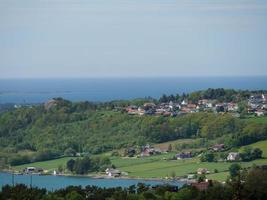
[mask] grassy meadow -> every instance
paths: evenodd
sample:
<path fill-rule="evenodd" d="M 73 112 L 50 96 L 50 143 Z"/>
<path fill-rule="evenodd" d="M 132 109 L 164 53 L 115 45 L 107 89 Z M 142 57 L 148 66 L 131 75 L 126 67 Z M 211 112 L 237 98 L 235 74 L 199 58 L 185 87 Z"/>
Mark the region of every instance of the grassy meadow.
<path fill-rule="evenodd" d="M 20 165 L 14 167 L 15 170 L 21 170 L 25 168 L 30 166 L 33 167 L 40 167 L 46 170 L 51 171 L 57 169 L 61 164 L 63 167 L 66 166 L 67 161 L 71 159 L 72 158 L 74 157 L 62 157 L 64 158 L 55 159 L 46 161 L 36 162 L 28 164 Z"/>
<path fill-rule="evenodd" d="M 178 176 L 182 177 L 188 174 L 196 172 L 198 168 L 207 168 L 210 172 L 210 174 L 206 176 L 211 179 L 215 179 L 221 181 L 227 180 L 228 172 L 228 168 L 233 163 L 225 162 L 200 162 L 199 158 L 195 157 L 191 159 L 177 160 L 170 160 L 176 154 L 173 152 L 153 156 L 136 158 L 138 157 L 129 158 L 127 157 L 110 157 L 112 163 L 119 169 L 128 173 L 130 177 L 147 178 L 164 178 L 170 176 L 174 173 Z M 13 168 L 16 170 L 20 170 L 28 166 L 41 167 L 45 169 L 50 171 L 56 169 L 60 166 L 66 167 L 66 162 L 73 157 L 66 157 L 47 161 L 31 163 L 32 164 L 20 165 Z M 247 145 L 255 148 L 257 147 L 263 150 L 263 158 L 249 162 L 239 162 L 242 167 L 249 167 L 255 164 L 260 165 L 267 164 L 267 140 Z M 157 145 L 157 147 L 163 148 L 171 143 L 164 143 L 160 145 L 162 146 Z M 214 173 L 215 168 L 219 173 Z M 238 150 L 240 151 L 245 147 L 242 147 Z M 185 142 L 192 142 L 190 139 Z M 173 144 L 179 142 L 175 140 Z M 108 154 L 102 154 L 107 156 Z"/>

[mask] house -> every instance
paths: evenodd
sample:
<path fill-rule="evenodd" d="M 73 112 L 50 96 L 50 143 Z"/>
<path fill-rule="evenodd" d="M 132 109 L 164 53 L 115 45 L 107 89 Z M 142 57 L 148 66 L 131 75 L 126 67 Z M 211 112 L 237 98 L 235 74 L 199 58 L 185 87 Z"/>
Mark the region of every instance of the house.
<path fill-rule="evenodd" d="M 197 170 L 197 174 L 201 174 L 199 175 L 204 174 L 208 174 L 209 172 L 207 168 L 200 168 Z"/>
<path fill-rule="evenodd" d="M 121 173 L 119 170 L 111 168 L 107 168 L 105 171 L 107 176 L 108 175 L 110 177 L 118 177 L 122 174 Z"/>
<path fill-rule="evenodd" d="M 238 104 L 237 103 L 233 103 L 231 102 L 227 104 L 227 110 L 231 112 L 237 112 L 238 110 Z"/>
<path fill-rule="evenodd" d="M 141 154 L 142 158 L 144 156 L 149 156 L 157 154 L 160 154 L 161 153 L 161 149 L 152 147 L 149 146 L 151 145 L 147 145 L 143 147 L 142 150 Z"/>
<path fill-rule="evenodd" d="M 225 145 L 223 144 L 216 144 L 214 145 L 210 148 L 214 151 L 223 151 L 225 149 Z"/>
<path fill-rule="evenodd" d="M 189 103 L 185 100 L 184 99 L 181 103 L 182 106 L 183 104 L 183 106 L 188 104 Z"/>
<path fill-rule="evenodd" d="M 264 100 L 262 95 L 251 95 L 249 99 L 249 103 L 252 103 L 257 104 L 262 103 L 263 99 Z"/>
<path fill-rule="evenodd" d="M 207 190 L 211 183 L 211 181 L 206 181 L 204 182 L 197 182 L 191 183 L 191 186 L 196 188 L 201 191 Z"/>
<path fill-rule="evenodd" d="M 266 115 L 266 111 L 262 109 L 259 109 L 255 111 L 255 114 L 258 116 L 262 116 Z"/>
<path fill-rule="evenodd" d="M 192 156 L 191 152 L 181 152 L 183 153 L 176 154 L 175 158 L 176 156 L 176 159 L 182 159 L 191 158 Z"/>
<path fill-rule="evenodd" d="M 128 106 L 126 109 L 127 113 L 130 114 L 138 114 L 138 108 L 135 106 Z"/>
<path fill-rule="evenodd" d="M 188 174 L 187 179 L 190 180 L 195 179 L 195 175 L 193 174 Z"/>
<path fill-rule="evenodd" d="M 262 94 L 262 98 L 263 102 L 267 102 L 267 94 Z"/>
<path fill-rule="evenodd" d="M 26 167 L 24 170 L 25 173 L 34 173 L 35 171 L 35 167 Z"/>
<path fill-rule="evenodd" d="M 42 173 L 44 170 L 42 168 L 38 167 L 27 167 L 22 171 L 25 171 L 23 172 L 27 174 L 38 173 Z"/>
<path fill-rule="evenodd" d="M 156 106 L 154 103 L 150 102 L 146 103 L 145 102 L 143 106 L 145 110 L 152 109 L 154 109 Z"/>
<path fill-rule="evenodd" d="M 201 107 L 208 108 L 212 108 L 213 106 L 213 104 L 211 100 L 207 99 L 202 99 L 198 101 L 198 105 Z"/>
<path fill-rule="evenodd" d="M 215 107 L 216 112 L 225 112 L 226 111 L 225 104 L 221 103 L 220 104 L 216 104 Z"/>
<path fill-rule="evenodd" d="M 230 161 L 235 161 L 239 160 L 240 157 L 238 152 L 230 152 L 227 157 L 227 160 Z"/>

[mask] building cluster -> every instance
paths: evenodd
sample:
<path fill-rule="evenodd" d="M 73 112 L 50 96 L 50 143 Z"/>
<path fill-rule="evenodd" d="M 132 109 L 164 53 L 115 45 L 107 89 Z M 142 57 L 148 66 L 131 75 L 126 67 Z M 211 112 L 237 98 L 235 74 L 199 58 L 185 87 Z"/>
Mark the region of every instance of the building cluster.
<path fill-rule="evenodd" d="M 142 157 L 154 155 L 161 154 L 162 152 L 163 151 L 159 148 L 156 148 L 151 146 L 147 144 L 148 145 L 143 146 L 141 152 L 140 156 Z"/>
<path fill-rule="evenodd" d="M 250 96 L 249 100 L 248 101 L 248 113 L 253 113 L 258 116 L 263 116 L 267 114 L 267 94 L 262 94 L 260 95 L 254 95 Z"/>
<path fill-rule="evenodd" d="M 182 114 L 194 113 L 202 111 L 219 112 L 236 112 L 238 111 L 238 107 L 237 103 L 230 102 L 228 103 L 216 103 L 216 100 L 213 100 L 203 99 L 198 101 L 198 103 L 191 103 L 186 100 L 184 100 L 180 103 L 171 101 L 167 103 L 153 104 L 155 103 L 146 103 L 142 106 L 137 107 L 139 106 L 132 105 L 125 108 L 126 112 L 131 115 L 156 115 L 171 116 L 184 115 Z"/>
<path fill-rule="evenodd" d="M 161 103 L 157 104 L 149 102 L 141 106 L 132 105 L 125 108 L 126 112 L 131 115 L 154 115 L 173 116 L 182 115 L 190 113 L 202 112 L 214 112 L 218 113 L 223 112 L 227 112 L 231 113 L 235 116 L 239 117 L 239 108 L 238 103 L 234 102 L 222 102 L 218 103 L 218 100 L 208 99 L 200 99 L 197 103 L 193 103 L 186 100 L 184 100 L 181 102 L 173 102 L 171 101 L 167 103 Z M 263 116 L 267 114 L 267 94 L 263 94 L 259 95 L 255 95 L 251 96 L 248 100 L 248 113 L 257 115 L 258 116 Z"/>

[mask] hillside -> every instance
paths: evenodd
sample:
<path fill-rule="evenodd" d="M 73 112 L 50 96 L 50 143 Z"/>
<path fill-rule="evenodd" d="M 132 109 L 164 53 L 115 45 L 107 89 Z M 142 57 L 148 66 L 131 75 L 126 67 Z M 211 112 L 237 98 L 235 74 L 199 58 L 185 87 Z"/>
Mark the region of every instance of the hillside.
<path fill-rule="evenodd" d="M 171 153 L 158 155 L 147 157 L 139 158 L 115 157 L 108 153 L 109 156 L 111 156 L 111 161 L 119 170 L 124 171 L 128 173 L 130 177 L 149 178 L 161 178 L 170 177 L 173 173 L 177 176 L 181 177 L 191 173 L 196 173 L 198 168 L 206 168 L 211 172 L 207 176 L 207 178 L 221 181 L 225 181 L 229 175 L 229 168 L 232 163 L 230 162 L 200 162 L 199 158 L 195 157 L 191 159 L 179 160 L 169 160 L 176 154 L 172 151 Z M 60 165 L 66 168 L 66 163 L 71 157 L 62 158 L 43 162 L 38 162 L 30 164 L 16 166 L 14 169 L 17 170 L 21 170 L 28 166 L 41 167 L 47 170 L 52 170 L 57 169 Z M 243 167 L 250 167 L 254 165 L 267 165 L 267 140 L 262 141 L 258 142 L 249 145 L 255 148 L 257 147 L 262 149 L 263 153 L 263 158 L 248 162 L 237 162 Z M 215 168 L 219 172 L 214 173 Z M 244 146 L 239 149 L 240 151 L 246 146 Z M 176 140 L 178 143 L 183 141 Z M 158 145 L 166 145 L 164 143 Z"/>
<path fill-rule="evenodd" d="M 11 111 L 0 113 L 0 163 L 9 163 L 13 160 L 15 164 L 20 164 L 54 158 L 64 155 L 72 155 L 76 152 L 87 154 L 96 154 L 131 147 L 139 148 L 148 143 L 152 144 L 163 143 L 159 148 L 166 148 L 168 144 L 172 144 L 174 150 L 189 149 L 198 149 L 205 148 L 216 143 L 224 143 L 229 147 L 236 147 L 267 139 L 267 117 L 253 117 L 242 119 L 235 117 L 230 113 L 224 112 L 217 113 L 213 112 L 202 112 L 190 113 L 174 117 L 161 115 L 130 115 L 122 108 L 131 104 L 141 105 L 148 101 L 156 103 L 157 100 L 149 99 L 141 99 L 130 101 L 116 101 L 104 103 L 76 102 L 71 102 L 60 98 L 56 98 L 42 105 L 38 105 L 23 107 L 23 106 Z M 213 91 L 206 94 L 213 94 L 212 98 L 221 98 Z M 182 143 L 175 143 L 179 139 L 184 139 Z M 31 152 L 31 154 L 24 154 L 25 151 Z M 233 94 L 229 93 L 229 98 Z M 192 98 L 189 94 L 188 99 Z"/>

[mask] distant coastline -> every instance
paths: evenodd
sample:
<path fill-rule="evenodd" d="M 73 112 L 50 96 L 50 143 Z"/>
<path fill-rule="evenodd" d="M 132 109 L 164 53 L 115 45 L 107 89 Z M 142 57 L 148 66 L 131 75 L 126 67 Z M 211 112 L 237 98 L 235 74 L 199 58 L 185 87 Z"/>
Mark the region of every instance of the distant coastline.
<path fill-rule="evenodd" d="M 248 90 L 254 90 L 267 89 L 267 76 L 254 76 L 252 77 L 173 77 L 162 77 L 154 78 L 150 77 L 130 78 L 99 78 L 52 79 L 0 79 L 0 104 L 9 103 L 23 103 L 27 104 L 34 103 L 42 103 L 52 98 L 60 96 L 71 101 L 106 101 L 149 97 L 158 98 L 163 94 L 181 94 L 209 88 L 226 88 Z"/>

